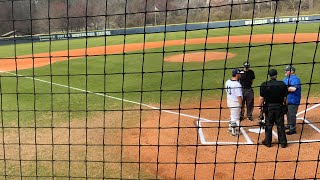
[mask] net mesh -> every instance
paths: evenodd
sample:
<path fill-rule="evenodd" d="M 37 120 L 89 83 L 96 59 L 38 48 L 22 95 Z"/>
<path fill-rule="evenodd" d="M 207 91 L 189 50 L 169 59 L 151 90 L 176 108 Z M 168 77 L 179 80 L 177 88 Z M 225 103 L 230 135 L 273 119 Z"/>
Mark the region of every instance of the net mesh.
<path fill-rule="evenodd" d="M 320 16 L 316 14 L 320 5 L 318 1 L 308 0 L 169 0 L 161 1 L 147 0 L 0 0 L 0 136 L 0 179 L 191 179 L 296 179 L 319 179 L 320 136 L 319 97 L 320 79 L 319 52 Z M 261 144 L 265 136 L 263 127 L 259 122 L 259 99 L 261 83 L 269 79 L 268 74 L 269 69 L 278 69 L 278 80 L 284 79 L 284 68 L 288 65 L 294 66 L 302 88 L 302 98 L 297 114 L 296 134 L 288 135 L 288 147 L 282 149 L 277 139 L 277 129 L 273 129 L 272 147 L 268 148 Z M 235 107 L 227 108 L 225 82 L 231 78 L 231 69 L 242 68 L 244 62 L 250 63 L 255 76 L 252 87 L 254 99 L 253 121 L 237 121 L 238 136 L 233 136 L 228 132 L 230 111 Z"/>

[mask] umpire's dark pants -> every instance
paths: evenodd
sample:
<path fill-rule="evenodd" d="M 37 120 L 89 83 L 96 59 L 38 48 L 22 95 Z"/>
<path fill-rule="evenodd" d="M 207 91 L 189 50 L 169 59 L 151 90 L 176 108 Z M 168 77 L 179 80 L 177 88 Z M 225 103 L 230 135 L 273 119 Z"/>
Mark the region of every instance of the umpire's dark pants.
<path fill-rule="evenodd" d="M 244 106 L 246 105 L 247 118 L 248 117 L 252 117 L 252 115 L 254 107 L 254 92 L 252 88 L 244 88 L 242 89 L 243 93 L 243 97 L 241 113 L 241 117 L 244 117 Z"/>
<path fill-rule="evenodd" d="M 284 115 L 282 111 L 282 107 L 281 104 L 269 104 L 267 110 L 266 115 L 266 119 L 265 124 L 266 122 L 265 133 L 265 140 L 267 144 L 271 144 L 272 140 L 272 128 L 274 124 L 276 124 L 278 133 L 278 142 L 281 144 L 287 144 L 287 141 L 285 133 L 284 120 Z"/>

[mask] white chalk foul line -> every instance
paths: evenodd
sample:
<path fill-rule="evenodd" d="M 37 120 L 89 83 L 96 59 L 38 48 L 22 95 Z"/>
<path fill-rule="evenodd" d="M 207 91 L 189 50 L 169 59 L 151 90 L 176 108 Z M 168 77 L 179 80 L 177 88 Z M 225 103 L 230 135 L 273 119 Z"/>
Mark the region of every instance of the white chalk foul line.
<path fill-rule="evenodd" d="M 303 143 L 307 143 L 316 142 L 320 142 L 320 140 L 299 140 L 301 141 L 297 140 L 295 141 L 288 141 L 288 144 Z"/>
<path fill-rule="evenodd" d="M 45 83 L 54 85 L 71 89 L 79 91 L 97 95 L 99 96 L 103 96 L 108 98 L 126 102 L 139 105 L 150 108 L 150 109 L 159 110 L 163 112 L 164 112 L 177 115 L 195 119 L 204 121 L 209 122 L 214 121 L 212 120 L 195 116 L 181 113 L 173 111 L 165 110 L 163 110 L 158 107 L 153 106 L 146 104 L 133 101 L 116 97 L 107 95 L 105 94 L 92 92 L 92 91 L 85 90 L 78 88 L 73 87 L 65 85 L 52 82 L 32 77 L 25 76 L 17 74 L 10 72 L 0 71 L 1 72 L 5 73 L 10 74 L 28 79 L 30 79 L 38 81 Z"/>

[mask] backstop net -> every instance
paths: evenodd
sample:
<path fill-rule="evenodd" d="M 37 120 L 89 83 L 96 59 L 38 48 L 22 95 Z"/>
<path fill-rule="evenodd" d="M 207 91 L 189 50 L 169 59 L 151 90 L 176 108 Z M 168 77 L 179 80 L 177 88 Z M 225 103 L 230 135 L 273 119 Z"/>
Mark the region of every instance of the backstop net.
<path fill-rule="evenodd" d="M 0 0 L 0 179 L 239 179 L 319 179 L 320 140 L 319 107 L 320 70 L 319 39 L 320 26 L 319 2 L 314 0 L 106 0 Z M 297 113 L 284 117 L 284 126 L 290 125 L 286 137 L 288 146 L 284 149 L 278 141 L 277 125 L 273 127 L 271 148 L 261 144 L 265 137 L 265 126 L 259 122 L 261 83 L 270 80 L 268 73 L 272 68 L 278 71 L 277 80 L 281 81 L 289 77 L 288 87 L 295 87 L 297 92 L 290 92 L 287 99 L 298 101 Z M 229 133 L 230 112 L 240 106 L 228 107 L 225 84 L 236 67 L 245 72 L 239 76 L 245 101 L 240 122 L 240 115 L 235 117 L 237 134 Z M 287 66 L 294 67 L 294 74 L 288 75 Z M 244 63 L 250 63 L 250 69 L 244 69 Z"/>

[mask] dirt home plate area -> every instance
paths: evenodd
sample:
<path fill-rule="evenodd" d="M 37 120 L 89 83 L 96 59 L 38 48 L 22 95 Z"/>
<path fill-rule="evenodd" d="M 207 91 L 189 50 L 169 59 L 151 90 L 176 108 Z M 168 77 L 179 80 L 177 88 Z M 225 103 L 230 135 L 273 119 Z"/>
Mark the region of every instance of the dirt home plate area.
<path fill-rule="evenodd" d="M 241 121 L 242 131 L 241 136 L 231 136 L 227 131 L 229 115 L 225 100 L 221 103 L 224 108 L 220 110 L 220 100 L 204 100 L 199 108 L 199 103 L 181 103 L 181 109 L 190 109 L 179 111 L 180 115 L 176 111 L 162 112 L 158 110 L 137 112 L 130 111 L 130 114 L 118 112 L 106 112 L 106 117 L 102 114 L 88 121 L 86 132 L 85 122 L 77 121 L 71 121 L 71 127 L 84 127 L 72 129 L 65 128 L 45 129 L 21 129 L 21 143 L 34 143 L 35 130 L 37 135 L 37 144 L 68 144 L 69 139 L 71 144 L 80 145 L 88 144 L 87 150 L 81 146 L 74 146 L 71 150 L 71 160 L 85 159 L 89 161 L 123 162 L 122 168 L 130 167 L 131 171 L 136 172 L 142 171 L 155 175 L 149 178 L 178 179 L 212 179 L 213 175 L 217 179 L 270 179 L 274 178 L 279 179 L 307 178 L 314 177 L 320 178 L 320 170 L 318 166 L 320 143 L 319 117 L 320 107 L 314 108 L 316 103 L 320 101 L 318 97 L 308 98 L 309 106 L 301 105 L 298 112 L 300 112 L 297 128 L 298 133 L 287 137 L 290 145 L 284 149 L 277 145 L 276 133 L 273 137 L 273 145 L 270 149 L 262 145 L 256 146 L 264 137 L 264 133 L 258 133 L 250 132 L 250 129 L 260 129 L 257 125 L 258 109 L 254 111 L 254 121 Z M 30 55 L 18 56 L 16 60 L 8 58 L 0 61 L 0 71 L 12 71 L 17 69 L 25 69 L 45 66 L 51 63 L 68 60 L 68 51 L 51 52 L 51 60 L 48 53 L 34 54 L 34 62 Z M 260 35 L 248 36 L 214 37 L 206 39 L 187 39 L 185 44 L 218 43 L 249 43 L 291 43 L 295 34 L 279 34 L 269 35 L 264 34 Z M 144 44 L 137 44 L 115 45 L 111 46 L 69 50 L 70 60 L 82 57 L 94 55 L 113 54 L 140 50 L 144 48 L 158 48 L 163 46 L 164 42 L 148 42 Z M 53 156 L 58 159 L 68 160 L 68 149 L 58 145 L 53 153 L 51 145 L 41 146 L 36 150 L 33 145 L 21 145 L 21 158 L 34 159 L 36 153 L 38 159 Z M 203 62 L 205 56 L 207 61 L 212 60 L 222 60 L 236 56 L 236 54 L 221 52 L 208 52 L 204 53 L 192 53 L 184 55 L 177 55 L 165 58 L 166 61 L 182 61 L 189 62 L 196 61 Z M 141 129 L 139 124 L 126 129 L 98 128 L 108 125 L 108 121 L 118 122 L 118 128 L 124 118 L 139 117 L 141 114 Z M 319 34 L 313 33 L 297 34 L 295 38 L 295 42 L 308 42 L 317 40 Z M 13 158 L 18 152 L 18 145 L 11 145 L 12 151 L 6 150 L 6 158 Z M 14 142 L 18 140 L 17 133 L 13 131 L 5 136 L 5 142 Z M 183 45 L 184 40 L 171 40 L 165 42 L 165 46 Z M 116 172 L 120 170 L 120 163 L 111 165 L 105 165 Z M 124 173 L 122 178 L 130 178 L 130 175 Z M 308 111 L 305 117 L 303 112 L 309 108 L 313 108 Z M 68 167 L 60 166 L 56 170 L 62 169 Z M 68 127 L 68 123 L 66 123 L 60 127 Z M 302 99 L 302 103 L 306 104 L 306 99 Z M 3 148 L 0 148 L 0 154 L 3 154 Z M 122 151 L 122 160 L 119 158 Z M 178 107 L 165 107 L 175 109 Z M 296 143 L 300 140 L 304 143 Z M 81 172 L 81 166 L 77 167 Z M 106 146 L 102 147 L 103 141 Z M 256 100 L 255 105 L 259 105 Z"/>

